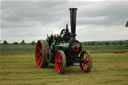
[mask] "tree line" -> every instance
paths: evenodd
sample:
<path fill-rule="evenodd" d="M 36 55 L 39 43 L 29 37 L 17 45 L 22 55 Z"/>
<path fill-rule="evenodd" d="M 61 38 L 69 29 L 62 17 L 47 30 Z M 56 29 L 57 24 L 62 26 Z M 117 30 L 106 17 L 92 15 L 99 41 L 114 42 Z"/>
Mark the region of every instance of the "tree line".
<path fill-rule="evenodd" d="M 85 42 L 81 42 L 83 46 L 84 45 L 128 45 L 128 40 L 123 40 L 125 41 L 91 41 Z M 14 45 L 20 45 L 18 44 L 23 45 L 29 44 L 34 45 L 37 43 L 35 41 L 31 41 L 31 43 L 26 43 L 25 40 L 22 40 L 20 43 L 16 42 L 11 43 Z M 8 45 L 9 44 L 5 39 L 2 44 L 4 45 Z"/>
<path fill-rule="evenodd" d="M 93 41 L 85 42 L 81 42 L 83 46 L 84 45 L 127 45 L 128 47 L 128 40 L 124 41 Z"/>
<path fill-rule="evenodd" d="M 20 43 L 16 42 L 11 43 L 14 45 L 18 45 L 18 44 L 22 45 L 31 44 L 31 45 L 35 45 L 36 43 L 37 42 L 33 41 L 30 43 L 26 43 L 25 40 L 22 40 Z M 4 40 L 2 44 L 4 45 L 8 45 L 9 43 L 8 44 L 7 40 Z"/>

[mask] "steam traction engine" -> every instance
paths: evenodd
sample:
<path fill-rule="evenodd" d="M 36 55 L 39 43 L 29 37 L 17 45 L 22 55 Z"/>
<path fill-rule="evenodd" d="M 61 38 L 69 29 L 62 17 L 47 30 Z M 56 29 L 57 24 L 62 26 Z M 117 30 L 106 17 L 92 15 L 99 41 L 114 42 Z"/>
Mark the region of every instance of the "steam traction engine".
<path fill-rule="evenodd" d="M 55 68 L 57 73 L 64 73 L 66 68 L 66 67 L 75 65 L 77 66 L 79 65 L 82 71 L 85 72 L 90 72 L 92 67 L 92 59 L 90 55 L 87 50 L 83 51 L 82 52 L 82 47 L 81 43 L 77 40 L 76 39 L 76 14 L 77 8 L 70 8 L 70 16 L 71 28 L 71 32 L 69 32 L 68 25 L 66 25 L 66 28 L 61 30 L 60 34 L 57 34 L 48 36 L 46 40 L 38 40 L 36 47 L 35 56 L 36 63 L 37 67 L 42 68 L 47 68 L 49 63 L 51 63 L 55 64 Z"/>

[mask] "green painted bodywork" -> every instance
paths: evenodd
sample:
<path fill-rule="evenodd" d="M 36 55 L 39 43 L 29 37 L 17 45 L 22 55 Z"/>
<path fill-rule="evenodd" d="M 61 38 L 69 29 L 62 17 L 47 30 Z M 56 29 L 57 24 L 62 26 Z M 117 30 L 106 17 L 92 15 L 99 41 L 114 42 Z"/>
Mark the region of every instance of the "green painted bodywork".
<path fill-rule="evenodd" d="M 52 51 L 49 53 L 50 59 L 51 57 L 50 62 L 54 63 L 56 52 L 59 50 L 63 50 L 64 52 L 68 49 L 69 45 L 69 43 L 68 42 L 63 40 L 64 39 L 60 37 L 59 39 L 61 39 L 56 41 L 56 36 L 52 35 L 50 36 L 51 40 L 50 43 L 52 44 L 50 46 L 52 47 Z"/>
<path fill-rule="evenodd" d="M 56 51 L 59 50 L 63 50 L 64 51 L 68 49 L 69 43 L 61 43 L 57 45 L 55 45 L 55 49 Z"/>
<path fill-rule="evenodd" d="M 60 43 L 54 46 L 54 51 L 50 53 L 51 57 L 51 62 L 54 63 L 56 52 L 59 50 L 63 50 L 64 52 L 68 49 L 69 43 Z"/>

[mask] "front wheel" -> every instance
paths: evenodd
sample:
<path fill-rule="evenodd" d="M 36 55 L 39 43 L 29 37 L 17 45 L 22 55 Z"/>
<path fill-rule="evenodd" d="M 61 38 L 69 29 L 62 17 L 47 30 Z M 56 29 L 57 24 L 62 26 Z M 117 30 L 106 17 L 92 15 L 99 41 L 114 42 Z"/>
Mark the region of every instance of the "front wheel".
<path fill-rule="evenodd" d="M 90 72 L 92 68 L 92 58 L 88 52 L 86 51 L 82 51 L 80 55 L 80 61 L 81 59 L 80 67 L 83 72 Z"/>
<path fill-rule="evenodd" d="M 57 51 L 55 58 L 55 64 L 56 72 L 59 73 L 64 73 L 65 72 L 66 62 L 66 57 L 63 51 L 62 50 L 58 50 L 60 51 Z"/>

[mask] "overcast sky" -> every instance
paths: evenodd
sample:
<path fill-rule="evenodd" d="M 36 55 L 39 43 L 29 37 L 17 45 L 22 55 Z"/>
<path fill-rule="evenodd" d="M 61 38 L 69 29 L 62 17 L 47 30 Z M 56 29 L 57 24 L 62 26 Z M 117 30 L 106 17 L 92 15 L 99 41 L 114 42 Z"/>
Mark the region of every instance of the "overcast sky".
<path fill-rule="evenodd" d="M 61 29 L 65 28 L 65 24 L 69 24 L 69 29 L 70 27 L 70 17 L 69 8 L 74 8 L 72 7 L 78 8 L 77 15 L 77 19 L 76 30 L 77 36 L 76 38 L 81 41 L 90 41 L 117 40 L 128 40 L 128 28 L 125 27 L 126 21 L 128 21 L 128 1 L 90 1 L 92 2 L 86 1 L 68 1 L 70 0 L 62 1 L 29 1 L 25 1 L 19 0 L 21 1 L 0 1 L 1 5 L 0 10 L 1 8 L 0 27 L 0 38 L 3 43 L 3 40 L 7 40 L 9 42 L 15 42 L 13 41 L 21 42 L 21 40 L 25 40 L 27 42 L 36 41 L 40 39 L 46 39 L 48 33 L 49 35 L 53 33 L 54 34 L 59 34 L 61 30 Z"/>

